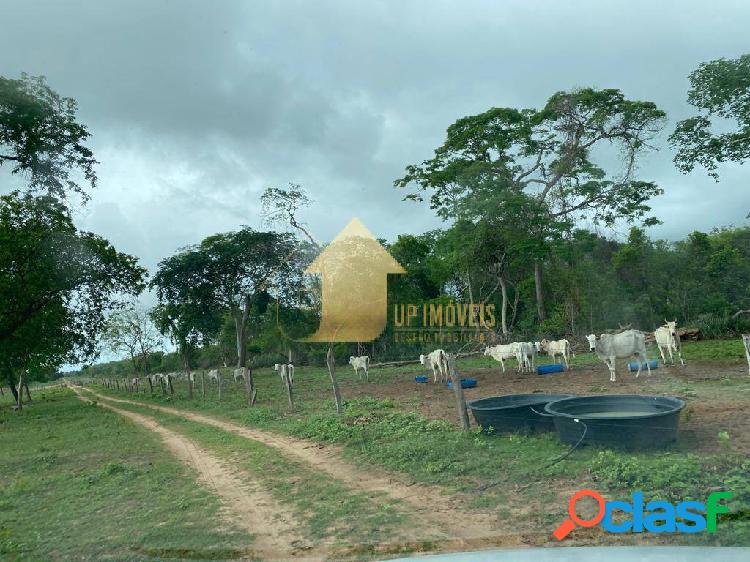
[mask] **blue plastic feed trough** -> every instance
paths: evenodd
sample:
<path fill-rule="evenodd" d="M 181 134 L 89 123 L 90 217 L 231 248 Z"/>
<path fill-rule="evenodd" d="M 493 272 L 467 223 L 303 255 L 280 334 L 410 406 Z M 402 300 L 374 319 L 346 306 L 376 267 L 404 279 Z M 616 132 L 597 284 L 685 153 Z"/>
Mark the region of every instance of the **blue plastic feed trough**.
<path fill-rule="evenodd" d="M 658 369 L 658 363 L 656 359 L 652 359 L 647 362 L 651 370 L 652 369 Z M 631 372 L 634 372 L 638 370 L 638 362 L 629 362 L 628 367 Z M 646 371 L 646 362 L 641 362 L 641 369 Z"/>
<path fill-rule="evenodd" d="M 539 375 L 543 375 L 561 372 L 563 372 L 565 367 L 561 364 L 549 364 L 547 365 L 541 365 L 537 367 L 537 372 Z"/>
<path fill-rule="evenodd" d="M 477 382 L 476 379 L 468 378 L 461 378 L 461 389 L 473 388 L 477 386 Z M 453 388 L 453 381 L 448 381 L 447 385 L 449 389 Z"/>
<path fill-rule="evenodd" d="M 427 383 L 429 379 L 427 376 L 421 375 L 423 376 L 417 376 L 415 377 L 415 381 L 418 383 Z"/>

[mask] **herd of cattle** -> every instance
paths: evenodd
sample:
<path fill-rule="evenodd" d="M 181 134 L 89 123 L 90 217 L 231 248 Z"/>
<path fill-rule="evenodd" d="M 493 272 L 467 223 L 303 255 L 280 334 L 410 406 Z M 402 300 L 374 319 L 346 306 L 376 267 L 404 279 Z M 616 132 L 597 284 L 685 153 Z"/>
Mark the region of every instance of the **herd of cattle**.
<path fill-rule="evenodd" d="M 651 370 L 646 351 L 648 341 L 653 340 L 656 344 L 663 362 L 667 364 L 667 355 L 671 364 L 675 366 L 675 354 L 684 367 L 680 340 L 675 321 L 667 321 L 651 334 L 630 328 L 616 333 L 591 334 L 585 337 L 591 350 L 608 366 L 611 383 L 616 381 L 615 363 L 617 359 L 632 358 L 636 360 L 638 377 L 644 364 L 649 374 Z M 505 374 L 505 360 L 516 359 L 519 372 L 530 372 L 534 370 L 538 354 L 544 353 L 552 358 L 553 362 L 559 357 L 565 368 L 570 370 L 570 358 L 575 356 L 567 339 L 555 340 L 544 339 L 534 342 L 515 342 L 487 347 L 483 353 L 499 362 Z M 419 360 L 421 364 L 432 370 L 434 383 L 448 381 L 447 353 L 441 349 L 437 349 L 426 355 L 420 355 Z M 169 386 L 173 380 L 182 379 L 195 383 L 196 371 L 188 373 L 158 373 L 147 377 L 152 385 L 164 384 Z M 351 356 L 348 361 L 361 381 L 363 372 L 369 382 L 370 356 Z M 275 364 L 274 369 L 285 383 L 285 376 L 292 385 L 294 378 L 294 364 Z M 208 381 L 220 384 L 222 377 L 219 369 L 212 369 L 205 374 Z M 238 368 L 233 370 L 232 375 L 235 382 L 245 381 L 246 369 Z M 750 334 L 742 337 L 750 372 Z M 133 378 L 131 383 L 136 389 L 142 380 Z"/>
<path fill-rule="evenodd" d="M 637 364 L 636 378 L 640 375 L 641 369 L 644 363 L 650 375 L 650 366 L 646 352 L 646 342 L 648 335 L 643 331 L 628 329 L 617 333 L 605 333 L 598 336 L 591 334 L 586 336 L 590 351 L 595 353 L 608 367 L 610 374 L 610 381 L 616 382 L 615 363 L 617 359 L 634 358 Z M 501 364 L 502 372 L 505 373 L 505 359 L 516 359 L 519 372 L 529 372 L 534 369 L 537 355 L 542 352 L 553 358 L 553 362 L 560 358 L 566 369 L 570 368 L 571 345 L 567 339 L 551 340 L 544 339 L 539 342 L 515 342 L 487 347 L 483 355 L 491 357 Z M 680 363 L 684 366 L 679 336 L 677 332 L 676 321 L 668 321 L 652 333 L 664 363 L 667 352 L 672 364 L 675 365 L 674 354 L 678 356 Z M 437 349 L 427 355 L 420 355 L 420 363 L 432 369 L 434 382 L 447 379 L 446 356 L 445 350 Z M 749 364 L 750 364 L 750 336 L 743 336 Z"/>

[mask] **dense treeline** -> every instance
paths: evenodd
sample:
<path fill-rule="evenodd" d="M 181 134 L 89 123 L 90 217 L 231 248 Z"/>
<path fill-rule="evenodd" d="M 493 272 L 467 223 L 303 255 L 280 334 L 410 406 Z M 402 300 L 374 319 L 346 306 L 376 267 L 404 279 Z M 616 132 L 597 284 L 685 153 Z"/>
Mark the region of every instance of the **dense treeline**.
<path fill-rule="evenodd" d="M 567 336 L 572 339 L 624 325 L 651 331 L 667 318 L 700 330 L 705 337 L 733 336 L 750 327 L 750 228 L 733 228 L 693 234 L 676 243 L 650 240 L 645 229 L 658 222 L 649 205 L 663 188 L 639 174 L 639 160 L 666 127 L 667 115 L 651 101 L 628 99 L 621 90 L 585 88 L 554 92 L 541 108 L 495 108 L 454 121 L 432 158 L 408 165 L 393 186 L 402 189 L 420 212 L 436 212 L 446 227 L 420 235 L 401 235 L 386 246 L 407 272 L 390 278 L 389 304 L 474 303 L 493 306 L 497 322 L 490 335 L 501 340 Z M 87 368 L 92 375 L 175 371 L 217 366 L 270 365 L 277 362 L 323 363 L 329 346 L 297 341 L 314 330 L 321 306 L 320 283 L 302 273 L 323 248 L 299 216 L 312 200 L 300 186 L 267 189 L 260 202 L 267 230 L 242 229 L 215 234 L 162 260 L 150 279 L 135 257 L 120 253 L 102 237 L 75 228 L 70 200 L 85 205 L 97 180 L 93 152 L 86 146 L 90 132 L 76 120 L 76 101 L 57 95 L 42 79 L 23 75 L 20 79 L 0 78 L 0 165 L 26 182 L 0 201 L 0 379 L 8 385 L 51 377 L 64 363 L 93 362 L 104 348 L 129 359 Z M 690 75 L 689 101 L 698 115 L 679 122 L 669 137 L 678 171 L 687 172 L 700 165 L 716 180 L 721 162 L 747 160 L 750 141 L 750 57 L 706 62 Z M 396 340 L 392 305 L 386 331 L 372 343 L 332 345 L 331 351 L 341 363 L 351 354 L 368 354 L 375 361 L 415 357 L 436 343 Z M 583 222 L 605 228 L 624 223 L 633 225 L 627 240 L 617 241 L 579 228 Z M 129 303 L 148 286 L 157 297 L 157 306 L 146 312 Z M 481 342 L 440 343 L 446 349 L 481 347 Z M 163 337 L 171 340 L 175 353 L 164 353 Z"/>
<path fill-rule="evenodd" d="M 542 322 L 538 321 L 535 301 L 533 272 L 530 264 L 508 283 L 509 311 L 507 322 L 509 339 L 537 339 L 545 336 L 577 338 L 627 324 L 645 330 L 652 330 L 668 319 L 678 319 L 678 325 L 700 329 L 703 336 L 709 338 L 735 337 L 750 327 L 750 288 L 750 227 L 718 229 L 710 233 L 694 232 L 685 239 L 674 243 L 650 240 L 642 229 L 633 228 L 627 240 L 620 242 L 583 230 L 575 230 L 570 237 L 557 243 L 546 264 L 547 272 L 544 290 L 549 304 L 549 316 Z M 407 275 L 391 277 L 389 303 L 469 301 L 471 295 L 500 309 L 501 299 L 497 282 L 485 277 L 487 272 L 455 269 L 453 247 L 456 231 L 467 234 L 466 225 L 457 225 L 451 229 L 430 232 L 419 236 L 403 235 L 387 247 L 407 270 Z M 247 350 L 254 366 L 269 366 L 284 359 L 290 348 L 296 361 L 323 365 L 326 351 L 322 348 L 285 339 L 280 335 L 274 308 L 261 315 L 253 328 L 254 336 Z M 393 324 L 389 322 L 388 328 L 377 341 L 362 346 L 344 344 L 336 346 L 337 361 L 345 363 L 349 355 L 361 352 L 370 354 L 377 361 L 414 358 L 431 344 L 394 343 Z M 236 365 L 231 322 L 228 317 L 219 337 L 225 339 L 197 348 L 195 358 L 195 368 Z M 158 352 L 149 355 L 148 372 L 178 371 L 184 368 L 178 354 Z M 133 372 L 132 362 L 124 360 L 92 366 L 85 371 L 90 376 L 122 375 Z M 470 238 L 464 238 L 462 257 L 473 242 Z"/>

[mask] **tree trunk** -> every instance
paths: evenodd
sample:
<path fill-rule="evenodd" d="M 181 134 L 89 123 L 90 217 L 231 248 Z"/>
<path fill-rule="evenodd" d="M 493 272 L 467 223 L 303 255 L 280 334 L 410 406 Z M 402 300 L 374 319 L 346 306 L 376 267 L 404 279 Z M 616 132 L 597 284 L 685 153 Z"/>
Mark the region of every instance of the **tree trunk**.
<path fill-rule="evenodd" d="M 170 376 L 168 377 L 167 378 L 167 384 L 170 395 L 174 396 L 174 388 L 172 384 L 172 377 Z"/>
<path fill-rule="evenodd" d="M 15 386 L 11 381 L 10 388 L 10 389 L 16 403 L 18 404 L 19 400 L 19 396 Z"/>
<path fill-rule="evenodd" d="M 500 284 L 502 300 L 501 305 L 501 328 L 503 335 L 508 336 L 507 319 L 507 311 L 508 301 L 507 288 L 506 283 L 503 277 L 499 277 L 499 284 Z"/>
<path fill-rule="evenodd" d="M 150 392 L 152 396 L 154 391 L 152 382 L 150 376 L 147 376 L 146 379 L 148 382 L 150 388 Z"/>
<path fill-rule="evenodd" d="M 29 387 L 27 382 L 24 382 L 23 387 L 25 390 L 28 402 L 31 403 L 32 401 L 29 390 Z"/>
<path fill-rule="evenodd" d="M 447 354 L 448 371 L 453 385 L 454 395 L 456 402 L 458 417 L 463 431 L 466 432 L 470 431 L 470 424 L 466 404 L 460 379 L 455 366 L 455 354 Z"/>
<path fill-rule="evenodd" d="M 238 360 L 237 367 L 241 368 L 245 366 L 247 362 L 247 327 L 251 304 L 249 295 L 245 295 L 243 305 L 242 311 L 235 311 L 235 321 L 237 333 L 237 350 Z"/>
<path fill-rule="evenodd" d="M 120 389 L 119 379 L 118 379 L 115 380 L 116 385 L 116 389 L 119 393 Z"/>
<path fill-rule="evenodd" d="M 23 404 L 23 400 L 22 396 L 23 390 L 22 388 L 23 384 L 23 370 L 19 375 L 19 379 L 18 383 L 17 392 L 14 393 L 16 397 L 17 403 L 17 408 L 19 411 L 22 410 Z"/>
<path fill-rule="evenodd" d="M 541 261 L 537 259 L 534 263 L 535 290 L 536 296 L 538 317 L 539 321 L 544 321 L 546 317 L 542 281 L 542 265 Z"/>
<path fill-rule="evenodd" d="M 342 414 L 342 402 L 338 384 L 337 381 L 335 371 L 335 358 L 331 345 L 328 350 L 326 358 L 326 362 L 331 380 L 334 393 L 334 396 L 337 416 Z"/>

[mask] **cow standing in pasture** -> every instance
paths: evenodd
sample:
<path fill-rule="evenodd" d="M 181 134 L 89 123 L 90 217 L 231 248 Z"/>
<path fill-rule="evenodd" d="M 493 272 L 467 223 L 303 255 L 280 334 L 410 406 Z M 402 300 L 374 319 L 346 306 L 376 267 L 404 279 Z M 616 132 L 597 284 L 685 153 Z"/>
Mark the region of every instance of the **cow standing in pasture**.
<path fill-rule="evenodd" d="M 233 379 L 235 383 L 241 381 L 245 381 L 244 368 L 237 368 L 233 370 Z"/>
<path fill-rule="evenodd" d="M 640 375 L 642 363 L 645 361 L 649 376 L 651 372 L 646 353 L 645 336 L 643 332 L 631 329 L 615 334 L 603 334 L 597 339 L 593 334 L 586 337 L 590 344 L 593 341 L 594 350 L 598 357 L 603 360 L 608 367 L 610 372 L 610 382 L 616 382 L 616 359 L 634 357 L 638 364 L 638 369 L 636 374 L 636 378 Z"/>
<path fill-rule="evenodd" d="M 369 382 L 369 356 L 350 356 L 349 364 L 353 366 L 355 373 L 361 381 L 362 376 L 359 372 L 360 369 L 364 370 L 365 376 L 367 381 Z"/>
<path fill-rule="evenodd" d="M 666 349 L 669 355 L 672 365 L 675 365 L 673 351 L 677 353 L 679 359 L 682 366 L 685 366 L 681 351 L 681 342 L 676 330 L 676 320 L 670 322 L 665 320 L 665 324 L 654 331 L 655 340 L 664 364 L 666 364 L 666 359 L 664 351 Z"/>
<path fill-rule="evenodd" d="M 541 349 L 550 356 L 552 357 L 553 362 L 556 361 L 556 356 L 560 355 L 565 364 L 566 370 L 570 369 L 569 359 L 570 357 L 570 342 L 566 339 L 557 340 L 551 341 L 544 338 L 540 343 Z"/>
<path fill-rule="evenodd" d="M 290 363 L 286 365 L 286 372 L 289 379 L 290 383 L 294 383 L 294 365 Z M 283 377 L 284 371 L 280 368 L 284 365 L 278 364 L 274 364 L 274 371 L 280 372 L 279 373 L 283 383 Z"/>
<path fill-rule="evenodd" d="M 515 343 L 497 345 L 485 348 L 484 356 L 489 356 L 501 363 L 502 372 L 505 373 L 505 360 L 512 358 L 517 360 L 519 372 L 523 372 L 528 364 L 528 353 L 534 353 L 534 346 L 528 342 L 513 342 Z"/>
<path fill-rule="evenodd" d="M 208 371 L 207 376 L 209 380 L 209 381 L 213 381 L 217 383 L 218 385 L 221 375 L 218 369 L 213 369 Z"/>
<path fill-rule="evenodd" d="M 421 364 L 431 368 L 433 373 L 434 382 L 437 383 L 439 373 L 441 382 L 447 381 L 448 374 L 447 363 L 447 357 L 445 351 L 441 349 L 437 349 L 427 355 L 420 355 L 419 359 Z"/>
<path fill-rule="evenodd" d="M 517 342 L 515 345 L 517 346 L 516 351 L 516 357 L 520 368 L 522 365 L 522 371 L 532 372 L 535 367 L 537 352 L 534 342 Z"/>

